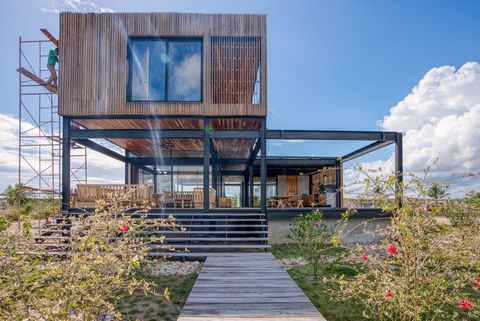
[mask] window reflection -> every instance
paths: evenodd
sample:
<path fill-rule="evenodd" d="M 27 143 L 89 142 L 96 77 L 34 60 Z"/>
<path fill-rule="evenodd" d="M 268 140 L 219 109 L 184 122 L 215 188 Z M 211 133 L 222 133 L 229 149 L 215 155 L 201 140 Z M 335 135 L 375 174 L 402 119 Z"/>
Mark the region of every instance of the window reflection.
<path fill-rule="evenodd" d="M 133 37 L 129 39 L 129 72 L 128 101 L 201 101 L 202 47 L 202 41 L 198 39 L 179 39 L 157 38 Z"/>
<path fill-rule="evenodd" d="M 169 64 L 168 83 L 168 99 L 174 101 L 197 101 L 201 100 L 201 42 L 179 42 L 169 42 L 169 56 L 170 60 Z"/>

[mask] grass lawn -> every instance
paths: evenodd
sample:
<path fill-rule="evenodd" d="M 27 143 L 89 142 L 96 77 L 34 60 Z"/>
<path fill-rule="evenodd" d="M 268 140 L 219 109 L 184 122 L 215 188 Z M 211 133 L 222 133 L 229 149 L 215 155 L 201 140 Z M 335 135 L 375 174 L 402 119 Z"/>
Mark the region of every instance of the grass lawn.
<path fill-rule="evenodd" d="M 194 284 L 197 277 L 196 273 L 191 275 L 183 276 L 172 275 L 168 276 L 145 275 L 144 278 L 157 285 L 155 289 L 158 293 L 162 293 L 167 286 L 170 292 L 170 301 L 160 296 L 158 297 L 150 295 L 146 295 L 142 292 L 136 292 L 131 296 L 127 294 L 122 299 L 120 305 L 120 309 L 126 320 L 157 321 L 173 321 L 177 319 Z"/>
<path fill-rule="evenodd" d="M 328 321 L 362 321 L 367 319 L 362 317 L 362 312 L 361 305 L 352 301 L 345 302 L 341 302 L 334 300 L 330 300 L 331 295 L 327 291 L 335 289 L 335 285 L 323 282 L 321 278 L 336 275 L 344 275 L 348 278 L 354 275 L 354 271 L 351 265 L 343 263 L 327 263 L 320 265 L 319 272 L 319 280 L 315 280 L 313 277 L 312 265 L 297 266 L 288 270 L 289 274 Z M 300 257 L 300 252 L 299 247 L 295 244 L 285 244 L 283 245 L 276 245 L 272 246 L 272 254 L 278 259 Z M 333 248 L 327 252 L 329 256 L 340 256 L 345 250 L 341 248 Z"/>
<path fill-rule="evenodd" d="M 319 265 L 319 280 L 315 280 L 313 276 L 313 268 L 311 264 L 290 268 L 288 272 L 292 278 L 300 287 L 311 301 L 328 321 L 358 321 L 369 320 L 362 316 L 362 306 L 358 302 L 330 300 L 331 296 L 328 292 L 337 289 L 336 285 L 322 282 L 323 277 L 327 277 L 344 275 L 345 278 L 353 277 L 356 273 L 352 265 L 341 262 L 333 262 Z M 299 257 L 301 252 L 297 244 L 283 244 L 281 245 L 274 245 L 271 250 L 273 255 L 278 259 L 283 259 Z M 327 254 L 332 257 L 339 256 L 346 250 L 341 248 L 334 248 Z M 472 293 L 472 298 L 478 299 L 480 296 L 480 292 Z M 465 317 L 460 320 L 470 321 L 474 321 L 475 319 Z"/>

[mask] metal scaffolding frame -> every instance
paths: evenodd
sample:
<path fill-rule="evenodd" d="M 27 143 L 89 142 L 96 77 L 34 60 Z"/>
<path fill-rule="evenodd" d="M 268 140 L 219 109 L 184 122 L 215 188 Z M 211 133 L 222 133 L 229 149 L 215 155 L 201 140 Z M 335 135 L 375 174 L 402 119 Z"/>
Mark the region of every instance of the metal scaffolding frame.
<path fill-rule="evenodd" d="M 18 164 L 18 184 L 30 190 L 35 190 L 39 197 L 45 197 L 60 198 L 62 181 L 61 169 L 62 165 L 62 118 L 58 113 L 58 95 L 46 89 L 43 85 L 19 72 L 19 111 Z M 52 46 L 51 40 L 23 40 L 20 36 L 19 41 L 19 70 L 26 70 L 42 80 L 46 80 L 50 74 L 47 68 L 48 51 Z M 77 144 L 72 144 L 72 157 L 74 157 L 70 171 L 70 181 L 74 184 L 87 182 L 87 152 L 85 147 Z"/>

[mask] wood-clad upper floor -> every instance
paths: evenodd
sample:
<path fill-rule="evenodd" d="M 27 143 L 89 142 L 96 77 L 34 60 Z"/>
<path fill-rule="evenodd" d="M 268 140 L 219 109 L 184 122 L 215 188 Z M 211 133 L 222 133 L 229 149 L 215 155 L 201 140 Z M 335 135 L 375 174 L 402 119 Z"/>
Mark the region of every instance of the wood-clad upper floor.
<path fill-rule="evenodd" d="M 226 116 L 266 116 L 267 111 L 266 78 L 266 16 L 246 14 L 195 14 L 173 13 L 62 13 L 60 17 L 59 114 L 66 116 L 189 115 Z"/>

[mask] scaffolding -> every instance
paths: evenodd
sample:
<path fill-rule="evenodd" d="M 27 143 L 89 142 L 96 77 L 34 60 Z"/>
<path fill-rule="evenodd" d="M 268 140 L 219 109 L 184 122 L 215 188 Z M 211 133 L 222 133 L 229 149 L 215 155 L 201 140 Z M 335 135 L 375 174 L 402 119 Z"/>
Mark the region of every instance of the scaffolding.
<path fill-rule="evenodd" d="M 19 43 L 19 124 L 18 165 L 18 181 L 21 186 L 30 191 L 34 191 L 38 197 L 60 198 L 61 194 L 62 118 L 58 113 L 58 98 L 56 88 L 45 84 L 50 74 L 47 68 L 48 51 L 56 45 L 49 40 L 23 40 L 20 36 Z M 75 144 L 71 144 L 71 167 L 70 176 L 71 186 L 81 183 L 87 183 L 87 152 L 85 147 Z"/>

